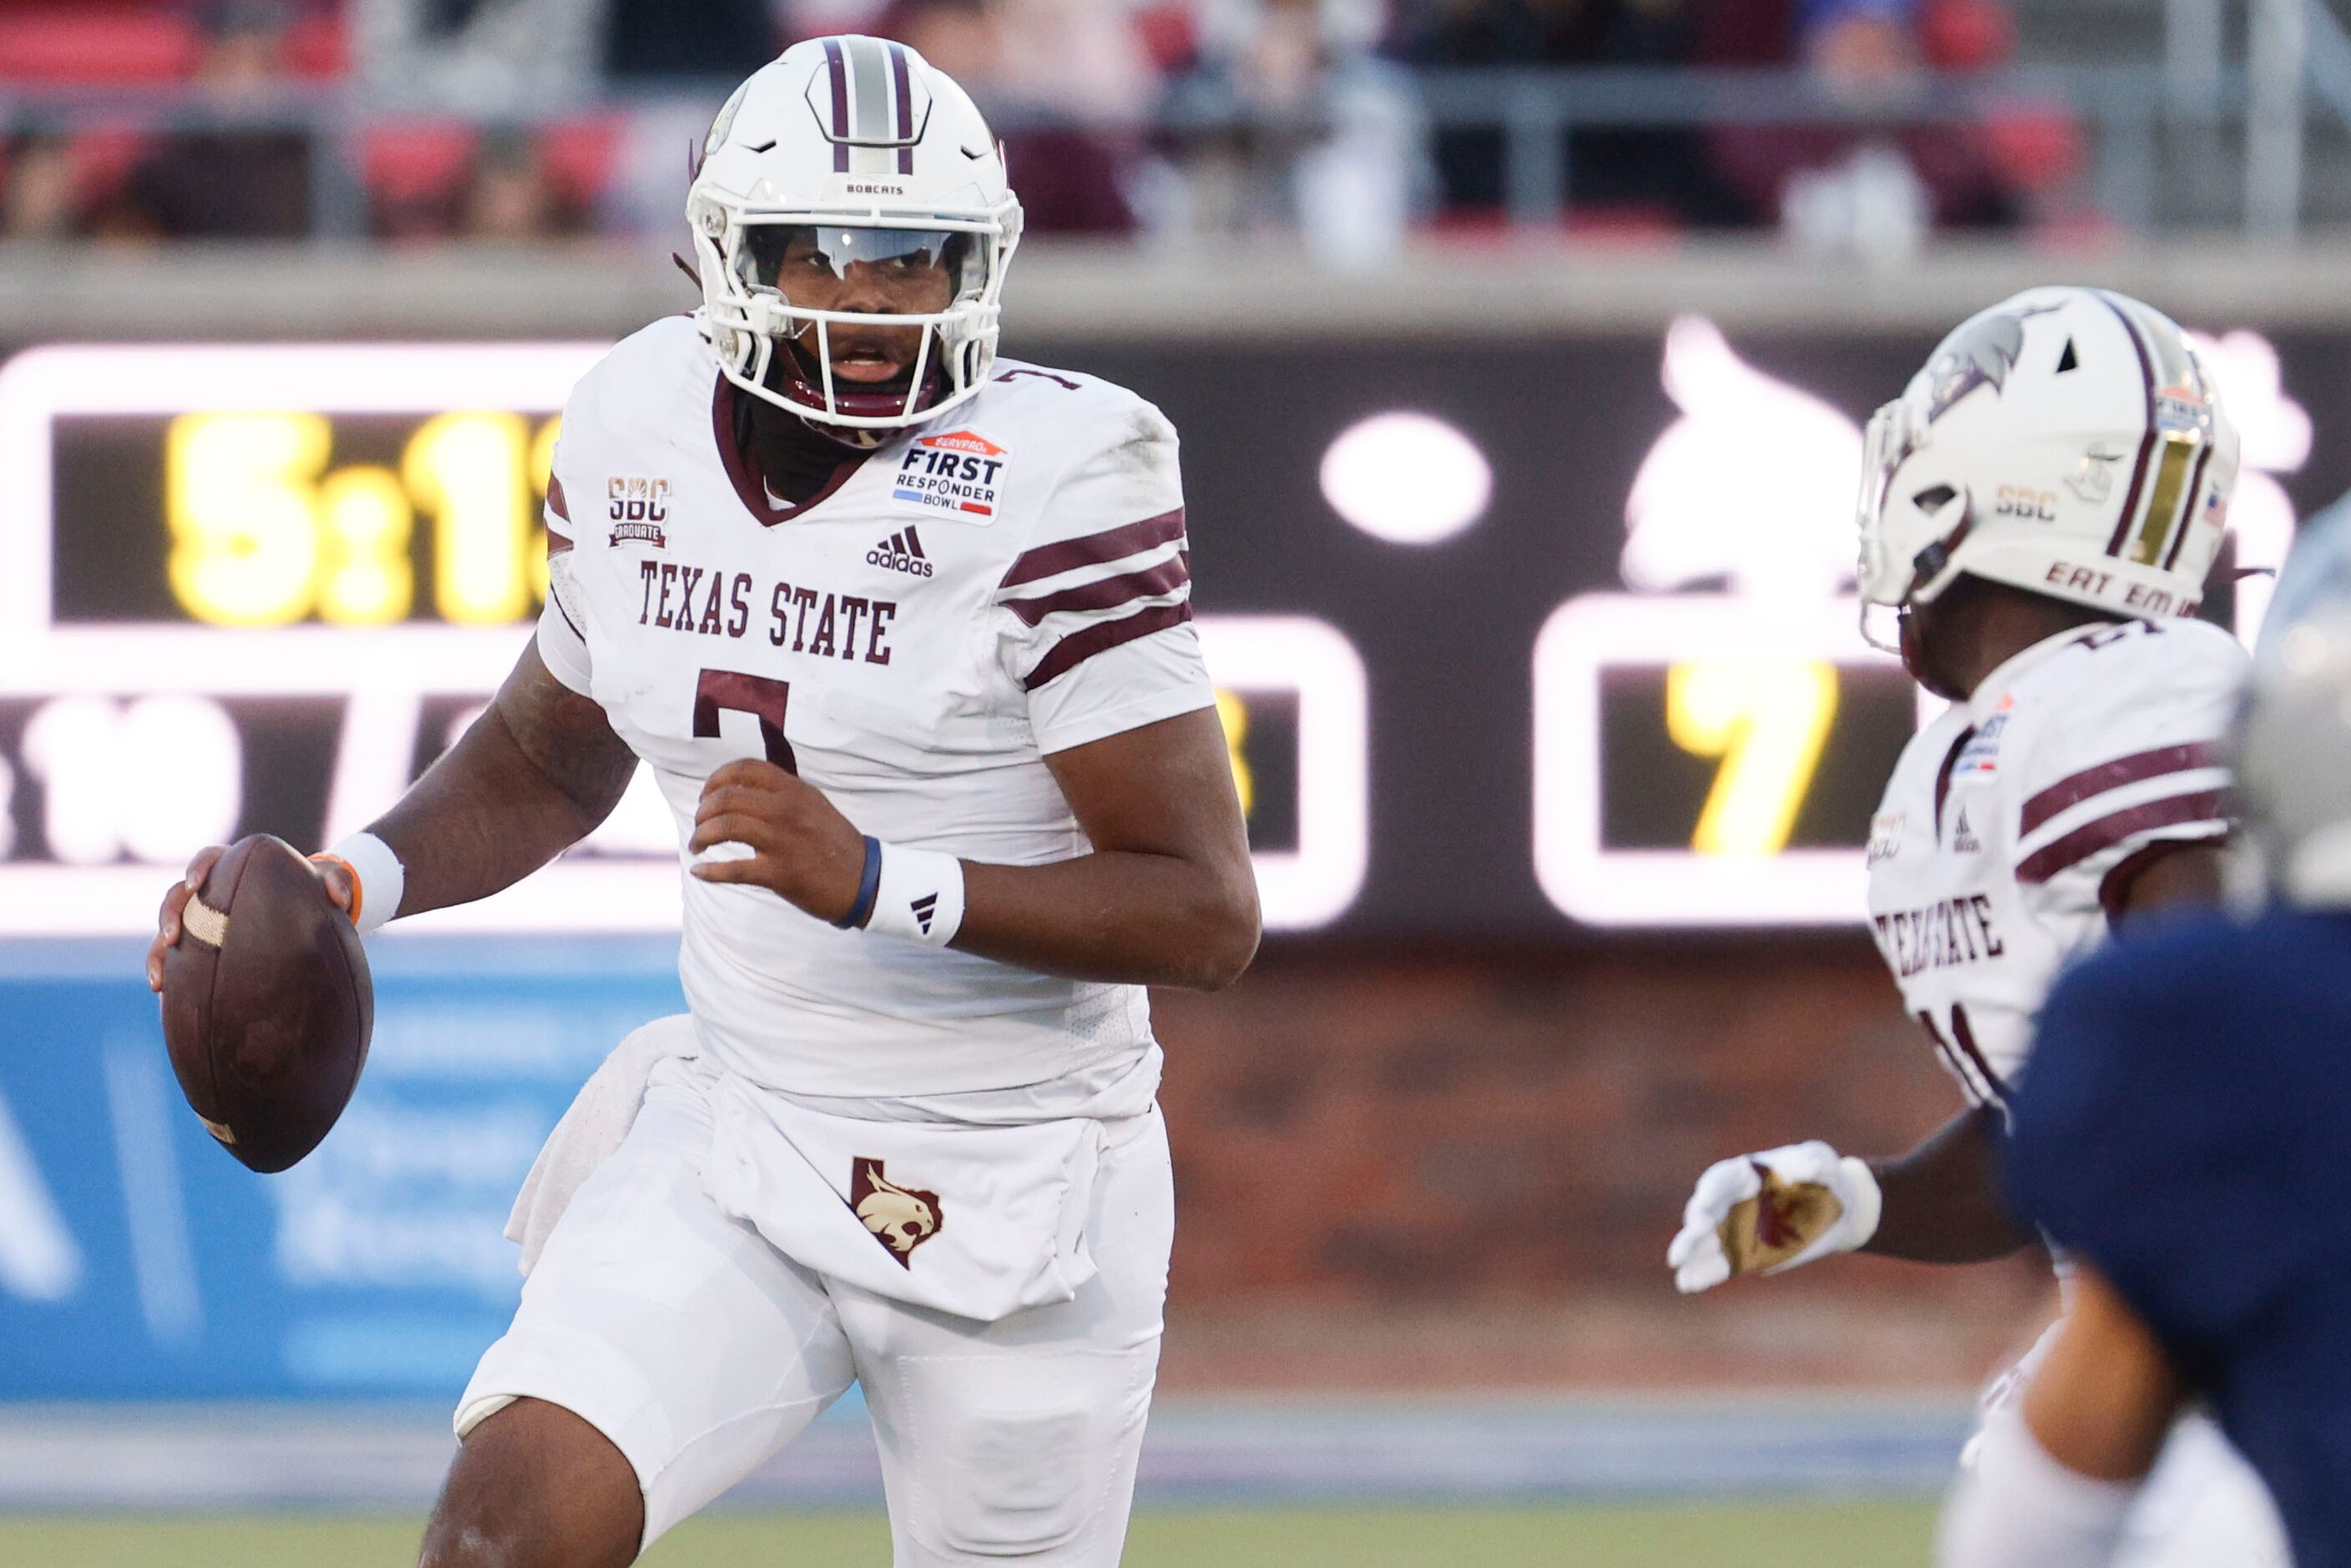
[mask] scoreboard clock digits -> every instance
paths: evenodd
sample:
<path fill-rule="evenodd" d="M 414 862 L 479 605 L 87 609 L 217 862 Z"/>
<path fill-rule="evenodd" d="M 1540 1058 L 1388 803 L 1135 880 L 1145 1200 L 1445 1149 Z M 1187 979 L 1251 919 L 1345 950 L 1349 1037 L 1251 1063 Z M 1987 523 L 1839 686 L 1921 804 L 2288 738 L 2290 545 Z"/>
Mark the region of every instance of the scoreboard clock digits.
<path fill-rule="evenodd" d="M 545 593 L 545 533 L 538 524 L 560 418 L 533 422 L 507 412 L 450 412 L 424 419 L 405 440 L 397 465 L 354 462 L 329 468 L 336 441 L 332 420 L 316 412 L 189 413 L 171 419 L 164 435 L 165 517 L 170 538 L 169 580 L 177 604 L 197 622 L 227 626 L 277 625 L 312 617 L 338 625 L 376 626 L 410 618 L 416 591 L 413 537 L 418 516 L 430 518 L 433 618 L 458 624 L 507 624 L 530 614 Z"/>
<path fill-rule="evenodd" d="M 1919 698 L 1896 661 L 1863 643 L 1850 599 L 1789 607 L 1724 594 L 1632 595 L 1585 594 L 1555 611 L 1539 636 L 1534 661 L 1534 852 L 1538 882 L 1555 908 L 1583 923 L 1609 926 L 1852 925 L 1863 918 L 1867 824 L 1884 781 L 1919 720 Z"/>

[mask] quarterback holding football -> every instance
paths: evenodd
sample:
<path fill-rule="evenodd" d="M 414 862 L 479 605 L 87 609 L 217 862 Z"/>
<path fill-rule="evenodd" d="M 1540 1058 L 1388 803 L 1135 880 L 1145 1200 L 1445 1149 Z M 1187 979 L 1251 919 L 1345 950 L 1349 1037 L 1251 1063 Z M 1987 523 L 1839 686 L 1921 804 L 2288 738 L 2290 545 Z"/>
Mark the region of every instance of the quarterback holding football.
<path fill-rule="evenodd" d="M 2029 1244 L 2002 1203 L 1995 1165 L 2010 1092 L 2025 1067 L 2037 1014 L 2064 964 L 2153 906 L 2219 897 L 2229 782 L 2220 746 L 2248 662 L 2233 637 L 2193 616 L 2221 540 L 2238 465 L 2238 438 L 2194 350 L 2175 322 L 2143 303 L 2102 290 L 2056 287 L 2026 292 L 1961 324 L 1868 427 L 1859 519 L 1864 630 L 1893 613 L 1905 667 L 1949 708 L 1910 740 L 1887 784 L 1867 845 L 1870 916 L 1879 948 L 1910 1011 L 1970 1105 L 1908 1155 L 1868 1163 L 1814 1141 L 1725 1159 L 1700 1176 L 1667 1257 L 1682 1291 L 1701 1292 L 1743 1272 L 1778 1272 L 1849 1249 L 1945 1264 L 1997 1259 Z M 2192 1418 L 2179 1428 L 2124 1562 L 2218 1568 L 2284 1561 L 2274 1516 L 2258 1482 L 2207 1421 Z"/>
<path fill-rule="evenodd" d="M 627 338 L 580 381 L 568 403 L 547 500 L 550 591 L 534 638 L 486 715 L 371 828 L 327 852 L 320 874 L 360 926 L 487 896 L 531 873 L 602 821 L 642 762 L 675 817 L 685 878 L 680 969 L 690 1015 L 647 1025 L 613 1053 L 555 1134 L 516 1210 L 528 1277 L 513 1326 L 483 1357 L 455 1417 L 463 1445 L 423 1543 L 425 1564 L 622 1564 L 785 1446 L 854 1381 L 864 1386 L 882 1454 L 897 1563 L 1113 1564 L 1120 1556 L 1159 1345 L 1174 1208 L 1145 985 L 1221 987 L 1247 967 L 1259 936 L 1255 885 L 1227 747 L 1194 630 L 1176 432 L 1149 402 L 1093 377 L 998 358 L 999 300 L 1022 222 L 995 136 L 963 89 L 906 47 L 864 37 L 805 41 L 746 80 L 715 119 L 687 203 L 703 306 Z M 155 958 L 171 944 L 211 851 L 166 901 Z"/>

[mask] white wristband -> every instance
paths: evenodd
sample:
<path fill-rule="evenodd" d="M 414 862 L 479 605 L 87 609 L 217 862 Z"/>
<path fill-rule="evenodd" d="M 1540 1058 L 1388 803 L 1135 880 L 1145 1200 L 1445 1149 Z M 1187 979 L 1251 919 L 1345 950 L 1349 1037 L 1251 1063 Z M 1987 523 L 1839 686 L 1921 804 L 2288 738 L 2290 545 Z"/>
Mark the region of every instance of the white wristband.
<path fill-rule="evenodd" d="M 873 905 L 863 929 L 944 947 L 958 931 L 965 911 L 965 878 L 961 861 L 954 855 L 883 842 L 880 846 L 881 862 Z"/>
<path fill-rule="evenodd" d="M 322 852 L 345 862 L 358 882 L 358 916 L 354 924 L 360 936 L 367 936 L 391 920 L 398 911 L 404 893 L 404 867 L 390 846 L 371 832 L 350 834 Z"/>

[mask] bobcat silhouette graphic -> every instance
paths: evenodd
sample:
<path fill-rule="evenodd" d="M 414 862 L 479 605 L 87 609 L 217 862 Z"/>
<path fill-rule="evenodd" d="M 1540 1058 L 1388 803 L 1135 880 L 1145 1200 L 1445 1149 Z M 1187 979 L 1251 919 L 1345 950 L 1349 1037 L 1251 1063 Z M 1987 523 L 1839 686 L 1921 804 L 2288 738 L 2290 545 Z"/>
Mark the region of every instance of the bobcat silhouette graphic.
<path fill-rule="evenodd" d="M 912 1254 L 918 1246 L 937 1233 L 944 1220 L 937 1193 L 902 1186 L 887 1179 L 883 1160 L 854 1156 L 849 1202 L 860 1219 L 902 1266 L 910 1270 Z"/>

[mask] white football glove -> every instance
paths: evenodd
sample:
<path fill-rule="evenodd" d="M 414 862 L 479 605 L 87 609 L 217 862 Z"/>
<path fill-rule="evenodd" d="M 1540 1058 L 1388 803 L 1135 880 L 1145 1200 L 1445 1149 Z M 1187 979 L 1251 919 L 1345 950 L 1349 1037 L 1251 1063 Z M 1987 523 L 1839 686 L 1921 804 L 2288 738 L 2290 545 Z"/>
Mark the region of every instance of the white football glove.
<path fill-rule="evenodd" d="M 1881 1196 L 1875 1176 L 1861 1159 L 1841 1155 L 1826 1143 L 1813 1141 L 1719 1161 L 1703 1172 L 1685 1209 L 1683 1227 L 1668 1248 L 1667 1261 L 1681 1292 L 1697 1294 L 1738 1274 L 1782 1271 L 1831 1254 L 1855 1249 L 1869 1240 L 1880 1223 Z"/>

